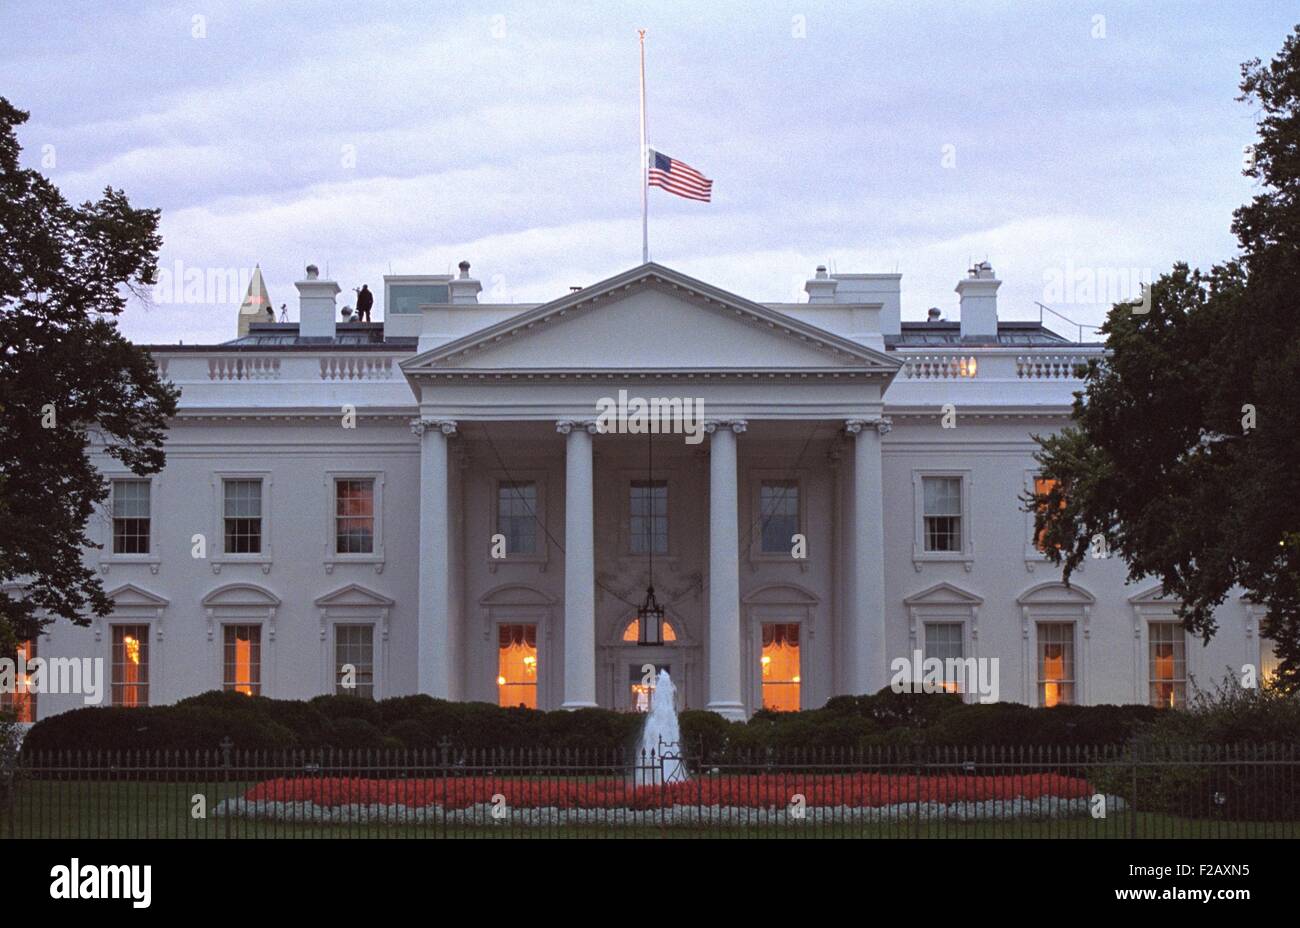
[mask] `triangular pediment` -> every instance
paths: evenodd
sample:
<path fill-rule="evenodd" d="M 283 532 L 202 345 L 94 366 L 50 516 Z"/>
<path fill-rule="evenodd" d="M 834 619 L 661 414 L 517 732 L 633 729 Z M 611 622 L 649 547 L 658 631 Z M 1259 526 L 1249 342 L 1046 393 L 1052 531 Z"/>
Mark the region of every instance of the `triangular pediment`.
<path fill-rule="evenodd" d="M 135 607 L 164 608 L 170 603 L 167 599 L 133 584 L 127 583 L 106 593 L 107 597 L 112 600 L 116 608 Z"/>
<path fill-rule="evenodd" d="M 830 371 L 864 373 L 890 378 L 901 365 L 889 355 L 651 262 L 420 354 L 401 365 L 408 375 L 446 371 L 486 371 L 535 372 L 631 370 L 693 371 Z"/>
<path fill-rule="evenodd" d="M 355 583 L 351 583 L 320 597 L 315 600 L 315 605 L 319 607 L 340 607 L 347 606 L 370 607 L 392 607 L 396 602 L 388 597 Z"/>
<path fill-rule="evenodd" d="M 1178 599 L 1165 594 L 1161 585 L 1157 584 L 1129 597 L 1129 602 L 1136 606 L 1143 605 L 1178 606 Z"/>
<path fill-rule="evenodd" d="M 905 604 L 911 606 L 951 605 L 972 606 L 977 606 L 983 603 L 982 598 L 946 582 L 942 582 L 904 599 Z"/>

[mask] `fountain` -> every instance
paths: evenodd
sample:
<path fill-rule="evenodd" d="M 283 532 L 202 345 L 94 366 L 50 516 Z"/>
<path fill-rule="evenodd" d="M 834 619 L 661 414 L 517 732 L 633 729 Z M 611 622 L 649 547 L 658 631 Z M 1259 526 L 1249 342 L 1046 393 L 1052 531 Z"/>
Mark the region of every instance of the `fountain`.
<path fill-rule="evenodd" d="M 686 768 L 680 757 L 680 733 L 675 703 L 675 687 L 667 671 L 659 671 L 641 737 L 637 747 L 635 778 L 636 785 L 651 785 L 684 781 L 688 779 Z"/>

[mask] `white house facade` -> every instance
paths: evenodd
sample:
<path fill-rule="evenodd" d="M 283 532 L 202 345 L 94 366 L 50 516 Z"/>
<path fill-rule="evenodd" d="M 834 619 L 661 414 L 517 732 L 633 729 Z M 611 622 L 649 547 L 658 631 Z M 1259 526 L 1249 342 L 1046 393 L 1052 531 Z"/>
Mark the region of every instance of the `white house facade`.
<path fill-rule="evenodd" d="M 1116 558 L 1090 559 L 1068 587 L 1037 547 L 1021 498 L 1037 480 L 1032 436 L 1066 424 L 1081 364 L 1102 348 L 1068 341 L 1037 323 L 999 321 L 994 272 L 982 264 L 959 282 L 960 321 L 901 322 L 899 274 L 828 274 L 819 267 L 804 304 L 760 304 L 651 262 L 538 306 L 485 304 L 466 263 L 459 276 L 387 277 L 384 322 L 338 322 L 337 285 L 310 270 L 299 286 L 299 322 L 249 324 L 247 334 L 223 345 L 150 347 L 163 375 L 183 390 L 162 473 L 141 480 L 103 456 L 112 494 L 90 530 L 102 547 L 87 552 L 116 608 L 84 629 L 59 619 L 30 647 L 38 656 L 101 657 L 109 682 L 103 701 L 121 705 L 160 704 L 219 687 L 287 699 L 341 691 L 377 698 L 416 693 L 544 708 L 645 708 L 650 667 L 671 670 L 682 705 L 743 719 L 760 708 L 816 708 L 835 695 L 873 692 L 888 685 L 899 657 L 995 659 L 999 698 L 1035 705 L 1186 701 L 1194 685 L 1263 659 L 1256 609 L 1242 598 L 1224 603 L 1210 645 L 1185 635 L 1156 581 L 1129 586 Z M 611 429 L 600 413 L 621 394 L 634 409 L 641 398 L 673 409 L 673 431 L 645 432 L 636 417 Z M 646 645 L 636 616 L 650 584 L 665 612 L 661 640 Z M 35 718 L 83 705 L 80 695 L 42 693 L 25 704 Z"/>

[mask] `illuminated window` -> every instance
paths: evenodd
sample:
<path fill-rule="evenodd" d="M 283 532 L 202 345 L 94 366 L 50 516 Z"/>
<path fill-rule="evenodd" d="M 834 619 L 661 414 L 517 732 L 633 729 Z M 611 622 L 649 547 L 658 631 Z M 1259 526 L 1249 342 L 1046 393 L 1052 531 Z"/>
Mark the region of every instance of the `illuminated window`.
<path fill-rule="evenodd" d="M 778 711 L 798 711 L 800 707 L 801 673 L 800 662 L 800 627 L 798 623 L 763 623 L 762 628 L 762 651 L 761 656 L 762 702 L 763 708 Z"/>
<path fill-rule="evenodd" d="M 766 553 L 778 553 L 789 554 L 792 548 L 792 536 L 800 532 L 799 505 L 799 482 L 791 480 L 770 481 L 764 480 L 760 486 L 761 538 L 761 552 Z"/>
<path fill-rule="evenodd" d="M 506 555 L 536 554 L 537 548 L 537 487 L 534 481 L 503 481 L 498 484 L 497 521 L 497 532 L 505 537 Z"/>
<path fill-rule="evenodd" d="M 148 705 L 149 677 L 149 646 L 147 625 L 113 625 L 112 630 L 112 660 L 111 701 L 113 706 L 136 707 Z"/>
<path fill-rule="evenodd" d="M 223 483 L 224 511 L 224 551 L 228 554 L 256 554 L 262 551 L 262 482 L 258 479 L 225 479 Z"/>
<path fill-rule="evenodd" d="M 36 694 L 28 690 L 29 675 L 26 671 L 26 662 L 37 658 L 35 639 L 21 641 L 13 656 L 16 666 L 13 690 L 4 689 L 0 691 L 0 713 L 12 714 L 16 722 L 30 723 L 36 721 Z"/>
<path fill-rule="evenodd" d="M 1260 648 L 1259 681 L 1262 686 L 1270 685 L 1276 680 L 1281 661 L 1277 648 L 1277 642 L 1260 635 Z"/>
<path fill-rule="evenodd" d="M 1041 705 L 1046 707 L 1074 703 L 1075 674 L 1074 669 L 1074 623 L 1039 623 L 1037 627 L 1039 690 Z"/>
<path fill-rule="evenodd" d="M 622 641 L 636 643 L 639 639 L 639 634 L 640 628 L 639 619 L 634 619 L 626 628 L 622 637 Z M 664 643 L 675 642 L 677 638 L 674 627 L 666 620 L 662 624 L 662 633 Z"/>
<path fill-rule="evenodd" d="M 260 695 L 260 668 L 261 646 L 259 625 L 226 625 L 224 629 L 224 656 L 223 689 L 251 696 Z"/>
<path fill-rule="evenodd" d="M 960 477 L 922 477 L 924 551 L 929 552 L 960 552 L 962 548 L 962 481 Z"/>
<path fill-rule="evenodd" d="M 964 644 L 962 623 L 948 622 L 924 623 L 924 659 L 928 660 L 932 658 L 939 660 L 943 666 L 943 688 L 949 693 L 960 693 L 961 689 L 957 663 L 949 663 L 959 661 L 963 658 Z"/>
<path fill-rule="evenodd" d="M 374 550 L 375 510 L 374 479 L 348 479 L 335 480 L 335 516 L 336 552 L 340 554 L 371 554 Z"/>
<path fill-rule="evenodd" d="M 668 487 L 665 481 L 633 481 L 630 486 L 630 551 L 635 554 L 666 554 L 668 550 Z"/>
<path fill-rule="evenodd" d="M 666 670 L 671 678 L 672 673 L 671 664 L 655 664 L 653 672 L 647 670 L 646 662 L 629 664 L 630 708 L 636 712 L 645 713 L 649 711 L 652 698 L 656 688 L 655 684 L 658 674 Z"/>
<path fill-rule="evenodd" d="M 538 650 L 536 638 L 537 628 L 536 624 L 503 624 L 499 626 L 498 677 L 498 705 L 508 707 L 521 706 L 532 709 L 537 709 Z"/>
<path fill-rule="evenodd" d="M 1162 708 L 1174 708 L 1184 706 L 1186 699 L 1186 656 L 1185 633 L 1180 622 L 1151 622 L 1148 627 L 1149 633 L 1149 673 L 1151 705 Z"/>
<path fill-rule="evenodd" d="M 1034 491 L 1035 495 L 1047 495 L 1058 482 L 1052 479 L 1041 477 L 1034 477 Z M 1040 552 L 1044 550 L 1044 537 L 1046 530 L 1045 528 L 1037 533 L 1034 540 L 1035 548 Z M 1065 508 L 1066 502 L 1062 499 L 1060 503 L 1060 508 Z M 1040 503 L 1036 508 L 1041 512 L 1044 506 Z"/>
<path fill-rule="evenodd" d="M 335 666 L 336 694 L 357 696 L 368 699 L 374 699 L 374 672 L 373 625 L 344 625 L 335 625 Z"/>
<path fill-rule="evenodd" d="M 150 483 L 146 480 L 113 480 L 111 494 L 113 537 L 113 554 L 150 554 Z"/>

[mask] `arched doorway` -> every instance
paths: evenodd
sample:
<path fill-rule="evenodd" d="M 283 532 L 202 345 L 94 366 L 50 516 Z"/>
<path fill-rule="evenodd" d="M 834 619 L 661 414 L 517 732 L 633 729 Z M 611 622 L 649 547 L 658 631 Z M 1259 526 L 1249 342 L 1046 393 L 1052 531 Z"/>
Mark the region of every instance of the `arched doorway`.
<path fill-rule="evenodd" d="M 669 616 L 664 619 L 663 645 L 643 646 L 638 644 L 639 623 L 636 614 L 623 617 L 616 625 L 617 633 L 605 648 L 605 681 L 610 707 L 620 711 L 648 712 L 655 674 L 666 670 L 673 679 L 677 693 L 677 706 L 679 710 L 696 705 L 698 647 L 686 632 L 683 624 L 677 617 Z"/>

